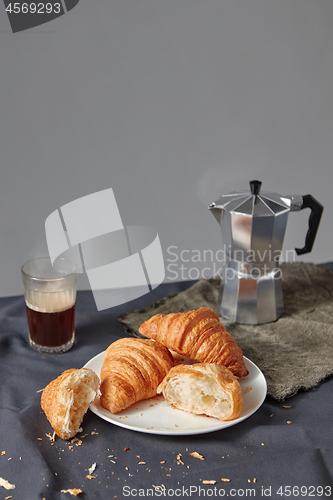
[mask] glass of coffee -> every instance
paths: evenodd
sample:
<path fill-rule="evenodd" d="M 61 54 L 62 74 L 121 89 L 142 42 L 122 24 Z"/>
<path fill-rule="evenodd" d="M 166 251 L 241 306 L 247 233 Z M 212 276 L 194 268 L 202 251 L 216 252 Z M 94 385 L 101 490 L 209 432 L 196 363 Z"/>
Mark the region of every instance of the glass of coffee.
<path fill-rule="evenodd" d="M 72 347 L 75 337 L 75 317 L 76 285 L 77 277 L 75 264 L 64 259 L 58 259 L 52 264 L 48 257 L 31 260 L 21 267 L 28 324 L 30 345 L 37 351 L 45 353 L 64 353 Z"/>

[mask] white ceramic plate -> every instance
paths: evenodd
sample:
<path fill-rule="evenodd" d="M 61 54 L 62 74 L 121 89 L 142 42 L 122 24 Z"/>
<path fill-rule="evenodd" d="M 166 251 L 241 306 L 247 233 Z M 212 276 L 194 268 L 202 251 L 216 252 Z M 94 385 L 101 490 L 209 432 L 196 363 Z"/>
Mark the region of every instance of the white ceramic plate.
<path fill-rule="evenodd" d="M 117 414 L 112 414 L 101 406 L 98 397 L 90 405 L 91 411 L 103 419 L 115 425 L 139 432 L 162 435 L 191 435 L 202 434 L 219 430 L 238 424 L 252 415 L 262 404 L 266 396 L 267 390 L 266 380 L 258 367 L 248 359 L 244 357 L 249 375 L 243 379 L 239 379 L 243 394 L 244 406 L 240 417 L 234 420 L 224 422 L 214 418 L 200 415 L 196 415 L 174 408 L 160 395 L 137 403 Z M 104 351 L 86 363 L 85 367 L 92 369 L 99 377 L 104 355 Z M 192 363 L 194 362 L 180 356 L 178 362 Z"/>

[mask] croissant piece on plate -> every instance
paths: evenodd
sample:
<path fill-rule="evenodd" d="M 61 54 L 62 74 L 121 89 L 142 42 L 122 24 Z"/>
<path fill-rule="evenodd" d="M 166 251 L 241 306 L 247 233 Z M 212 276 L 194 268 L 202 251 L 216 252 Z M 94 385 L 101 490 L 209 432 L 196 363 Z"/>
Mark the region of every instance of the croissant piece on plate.
<path fill-rule="evenodd" d="M 92 370 L 85 368 L 79 369 L 69 369 L 65 371 L 57 378 L 48 384 L 43 391 L 41 399 L 41 406 L 56 434 L 63 439 L 69 439 L 75 436 L 77 432 L 81 431 L 81 423 L 91 401 L 93 401 L 99 388 L 99 378 Z"/>
<path fill-rule="evenodd" d="M 241 388 L 237 379 L 231 372 L 231 371 L 222 365 L 206 363 L 199 363 L 191 365 L 179 365 L 172 368 L 157 389 L 158 394 L 162 392 L 165 399 L 172 404 L 175 408 L 197 414 L 204 414 L 222 420 L 229 420 L 236 419 L 241 413 L 243 409 L 243 398 Z"/>
<path fill-rule="evenodd" d="M 200 308 L 200 309 L 182 313 L 158 314 L 149 319 L 140 326 L 139 331 L 142 335 L 155 340 L 184 356 L 191 358 L 204 363 L 214 363 L 223 365 L 230 369 L 235 376 L 243 377 L 249 374 L 245 364 L 242 351 L 221 323 L 217 314 L 211 308 Z"/>
<path fill-rule="evenodd" d="M 103 359 L 103 363 L 101 371 L 100 401 L 101 405 L 112 413 L 117 413 L 127 408 L 138 401 L 155 396 L 157 387 L 174 364 L 172 356 L 168 349 L 162 345 L 152 340 L 129 338 L 123 338 L 111 344 L 106 351 Z"/>

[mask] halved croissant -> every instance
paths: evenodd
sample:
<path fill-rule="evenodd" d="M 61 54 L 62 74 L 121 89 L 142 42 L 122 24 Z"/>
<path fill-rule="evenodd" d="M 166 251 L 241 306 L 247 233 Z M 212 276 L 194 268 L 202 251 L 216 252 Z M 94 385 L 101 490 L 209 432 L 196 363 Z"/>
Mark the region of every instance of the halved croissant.
<path fill-rule="evenodd" d="M 43 391 L 41 399 L 41 406 L 56 434 L 63 439 L 69 439 L 75 436 L 77 432 L 81 431 L 80 427 L 81 423 L 91 401 L 93 401 L 99 388 L 99 378 L 92 370 L 85 368 L 79 369 L 69 369 L 65 371 L 57 378 L 48 384 Z"/>
<path fill-rule="evenodd" d="M 197 414 L 203 414 L 223 420 L 231 420 L 239 417 L 243 409 L 243 398 L 240 385 L 236 377 L 225 366 L 206 363 L 199 363 L 192 365 L 179 365 L 172 368 L 157 389 L 158 394 L 162 392 L 165 399 L 172 404 L 175 408 Z"/>
<path fill-rule="evenodd" d="M 145 322 L 140 326 L 139 331 L 142 335 L 155 340 L 184 356 L 206 363 L 214 363 L 226 366 L 235 375 L 239 377 L 247 376 L 248 372 L 243 357 L 243 353 L 231 336 L 220 322 L 218 315 L 211 308 L 200 308 L 200 309 L 182 313 L 174 313 L 166 315 L 162 314 L 157 314 Z"/>
<path fill-rule="evenodd" d="M 101 394 L 100 401 L 101 405 L 112 413 L 117 413 L 127 408 L 136 402 L 155 396 L 157 387 L 174 364 L 172 356 L 168 349 L 157 342 L 150 340 L 130 338 L 123 338 L 111 344 L 105 352 L 101 373 L 101 384 L 100 388 Z"/>

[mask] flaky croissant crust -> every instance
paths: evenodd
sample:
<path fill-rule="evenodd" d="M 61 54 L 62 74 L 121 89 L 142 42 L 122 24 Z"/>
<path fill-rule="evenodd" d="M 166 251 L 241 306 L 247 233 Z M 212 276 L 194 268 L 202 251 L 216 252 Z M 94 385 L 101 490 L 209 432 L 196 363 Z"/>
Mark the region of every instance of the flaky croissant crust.
<path fill-rule="evenodd" d="M 144 336 L 155 340 L 182 355 L 204 363 L 214 363 L 226 366 L 235 375 L 239 377 L 243 377 L 247 375 L 248 371 L 245 364 L 242 351 L 231 336 L 220 322 L 218 315 L 211 308 L 200 308 L 200 309 L 182 313 L 158 314 L 149 319 L 140 326 L 139 331 Z"/>
<path fill-rule="evenodd" d="M 174 364 L 172 356 L 168 349 L 157 342 L 150 340 L 131 338 L 123 338 L 115 342 L 109 346 L 105 353 L 101 373 L 101 384 L 100 388 L 101 394 L 100 402 L 103 407 L 107 409 L 112 413 L 117 413 L 127 408 L 136 402 L 155 396 L 157 387 Z"/>

